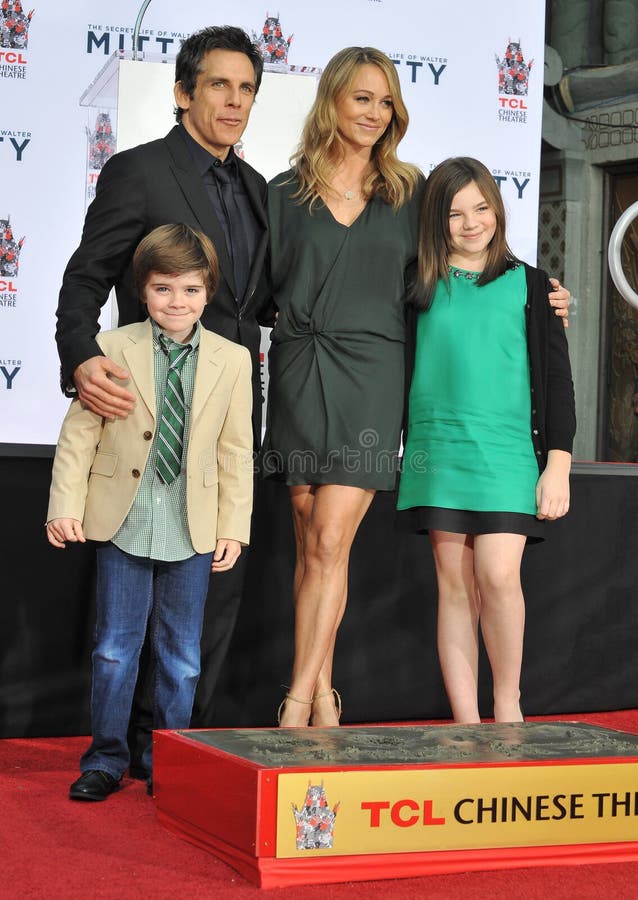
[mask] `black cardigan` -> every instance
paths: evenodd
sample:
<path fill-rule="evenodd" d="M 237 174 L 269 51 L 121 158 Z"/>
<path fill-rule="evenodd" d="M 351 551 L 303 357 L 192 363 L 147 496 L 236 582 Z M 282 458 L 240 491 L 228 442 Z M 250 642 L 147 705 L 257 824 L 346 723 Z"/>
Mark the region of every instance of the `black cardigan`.
<path fill-rule="evenodd" d="M 530 367 L 532 439 L 540 470 L 545 469 L 548 451 L 552 449 L 564 450 L 571 453 L 576 426 L 574 391 L 566 336 L 563 321 L 549 304 L 547 296 L 552 289 L 547 274 L 524 263 L 527 285 L 526 320 L 527 324 L 527 338 Z"/>
<path fill-rule="evenodd" d="M 530 367 L 531 413 L 531 436 L 540 471 L 546 467 L 548 450 L 557 449 L 571 453 L 576 424 L 574 394 L 566 335 L 562 318 L 556 315 L 548 300 L 548 293 L 553 289 L 546 273 L 524 263 L 527 287 L 526 318 L 528 352 Z M 404 416 L 404 434 L 407 434 L 409 392 L 414 367 L 416 347 L 416 326 L 418 311 L 412 304 L 407 309 L 406 361 Z"/>

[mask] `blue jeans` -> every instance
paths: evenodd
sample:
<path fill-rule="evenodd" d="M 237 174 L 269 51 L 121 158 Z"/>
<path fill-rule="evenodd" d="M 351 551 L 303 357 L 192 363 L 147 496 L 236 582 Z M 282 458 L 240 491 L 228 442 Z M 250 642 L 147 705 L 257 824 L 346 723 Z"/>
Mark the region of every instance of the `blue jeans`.
<path fill-rule="evenodd" d="M 200 644 L 204 607 L 208 589 L 212 553 L 195 555 L 183 561 L 163 562 L 128 554 L 110 542 L 97 548 L 96 622 L 91 703 L 92 744 L 80 760 L 81 772 L 98 769 L 120 778 L 129 765 L 127 731 L 138 670 L 139 657 L 148 625 L 154 662 L 153 726 L 160 729 L 188 729 L 200 667 Z M 152 747 L 148 746 L 141 761 L 150 775 L 152 768 Z"/>

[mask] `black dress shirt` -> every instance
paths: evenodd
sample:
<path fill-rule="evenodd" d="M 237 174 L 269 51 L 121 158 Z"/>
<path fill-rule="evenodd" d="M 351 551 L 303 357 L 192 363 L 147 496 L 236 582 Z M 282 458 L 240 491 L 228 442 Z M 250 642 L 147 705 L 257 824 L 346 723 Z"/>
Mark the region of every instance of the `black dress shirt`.
<path fill-rule="evenodd" d="M 214 211 L 225 237 L 228 254 L 233 263 L 235 295 L 238 302 L 243 299 L 255 252 L 258 228 L 255 216 L 241 178 L 232 146 L 226 158 L 223 162 L 203 147 L 181 126 L 180 131 L 193 158 L 196 170 L 202 178 Z"/>

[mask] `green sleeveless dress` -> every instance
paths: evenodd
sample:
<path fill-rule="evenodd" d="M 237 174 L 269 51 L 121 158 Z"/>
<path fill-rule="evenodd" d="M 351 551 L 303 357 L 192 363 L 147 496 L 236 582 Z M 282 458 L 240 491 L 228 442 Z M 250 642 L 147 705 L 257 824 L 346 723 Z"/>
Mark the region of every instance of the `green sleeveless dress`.
<path fill-rule="evenodd" d="M 423 507 L 470 511 L 524 514 L 525 518 L 536 516 L 535 488 L 539 473 L 531 438 L 530 378 L 526 333 L 525 308 L 527 296 L 524 266 L 519 264 L 488 285 L 477 287 L 478 274 L 451 267 L 449 283 L 439 282 L 431 309 L 418 315 L 415 365 L 409 399 L 408 430 L 398 500 L 399 510 Z M 530 533 L 535 534 L 537 521 L 532 519 Z M 438 521 L 429 527 L 445 528 Z M 492 530 L 511 530 L 507 525 Z"/>

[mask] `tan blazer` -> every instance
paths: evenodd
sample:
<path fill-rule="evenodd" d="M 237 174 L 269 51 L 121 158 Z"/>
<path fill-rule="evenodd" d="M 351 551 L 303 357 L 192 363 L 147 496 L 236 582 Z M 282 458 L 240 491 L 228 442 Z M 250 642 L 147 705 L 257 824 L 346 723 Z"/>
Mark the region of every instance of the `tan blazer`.
<path fill-rule="evenodd" d="M 98 342 L 107 357 L 130 372 L 130 379 L 122 384 L 136 396 L 135 410 L 127 417 L 110 423 L 73 401 L 63 423 L 55 457 L 47 519 L 66 517 L 81 520 L 86 538 L 102 541 L 111 539 L 128 514 L 138 489 L 150 451 L 156 427 L 156 407 L 151 323 L 147 320 L 97 335 Z M 253 491 L 251 359 L 248 350 L 202 327 L 191 410 L 189 443 L 186 451 L 187 517 L 191 540 L 196 553 L 213 551 L 218 538 L 232 539 L 248 544 Z"/>

